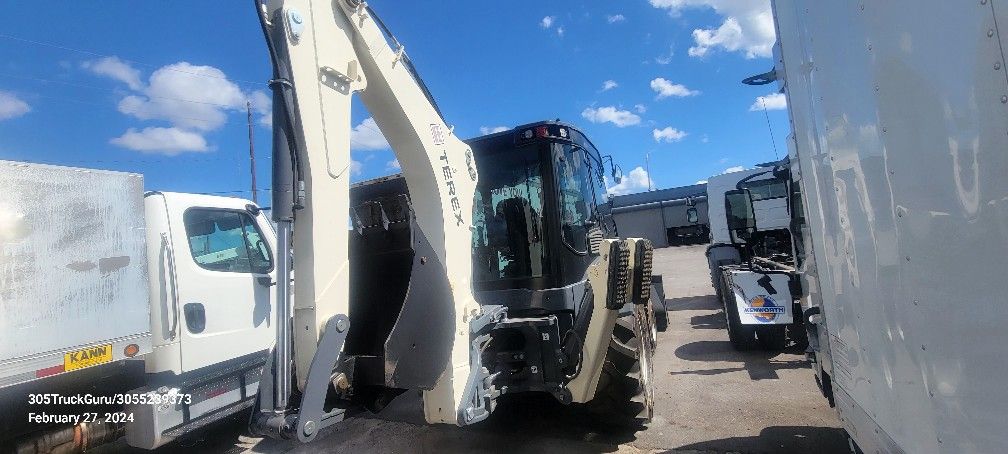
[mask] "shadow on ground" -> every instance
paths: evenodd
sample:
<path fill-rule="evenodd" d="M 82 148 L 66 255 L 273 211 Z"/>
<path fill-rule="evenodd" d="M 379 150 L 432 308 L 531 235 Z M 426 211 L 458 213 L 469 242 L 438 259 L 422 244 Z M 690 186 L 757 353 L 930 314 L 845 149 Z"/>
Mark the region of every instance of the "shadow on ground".
<path fill-rule="evenodd" d="M 447 425 L 426 426 L 445 435 L 471 439 L 458 448 L 483 449 L 512 452 L 516 449 L 522 453 L 534 446 L 529 443 L 535 440 L 551 439 L 559 441 L 566 440 L 577 443 L 577 452 L 611 452 L 616 450 L 616 445 L 635 441 L 637 432 L 646 428 L 643 424 L 634 426 L 615 426 L 605 423 L 581 404 L 563 405 L 547 393 L 525 393 L 501 397 L 495 410 L 487 420 L 464 428 Z M 422 402 L 418 393 L 408 393 L 401 396 L 382 412 L 374 415 L 369 414 L 362 417 L 408 422 L 419 425 L 426 425 L 422 413 Z"/>
<path fill-rule="evenodd" d="M 695 341 L 678 347 L 675 351 L 676 357 L 688 361 L 694 361 L 706 363 L 717 362 L 728 362 L 739 363 L 739 367 L 716 368 L 682 371 L 672 371 L 669 375 L 713 375 L 732 372 L 747 371 L 751 380 L 758 380 L 779 379 L 777 371 L 785 369 L 807 369 L 811 367 L 805 359 L 793 360 L 787 360 L 775 359 L 784 353 L 801 354 L 802 350 L 790 349 L 781 352 L 769 351 L 736 351 L 729 341 Z"/>
<path fill-rule="evenodd" d="M 718 310 L 721 306 L 715 295 L 703 295 L 701 296 L 694 296 L 666 299 L 665 304 L 667 311 L 702 310 Z"/>
<path fill-rule="evenodd" d="M 759 435 L 750 437 L 736 437 L 695 443 L 677 448 L 677 450 L 692 450 L 722 452 L 733 451 L 739 451 L 749 454 L 762 453 L 785 454 L 803 454 L 813 452 L 817 454 L 846 454 L 850 452 L 848 445 L 847 436 L 843 429 L 828 427 L 784 426 L 772 426 L 763 429 Z"/>

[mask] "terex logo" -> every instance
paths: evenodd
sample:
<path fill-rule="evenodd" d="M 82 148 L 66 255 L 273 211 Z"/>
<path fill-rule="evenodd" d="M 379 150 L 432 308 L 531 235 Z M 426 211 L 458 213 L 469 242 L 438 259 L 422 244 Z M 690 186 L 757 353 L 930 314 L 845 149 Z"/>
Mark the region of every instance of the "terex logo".
<path fill-rule="evenodd" d="M 456 225 L 461 225 L 465 223 L 462 217 L 462 212 L 460 203 L 456 193 L 456 188 L 454 182 L 454 172 L 449 163 L 446 151 L 443 151 L 442 155 L 440 158 L 443 162 L 442 170 L 445 177 L 447 188 L 451 197 L 451 204 L 456 221 Z"/>

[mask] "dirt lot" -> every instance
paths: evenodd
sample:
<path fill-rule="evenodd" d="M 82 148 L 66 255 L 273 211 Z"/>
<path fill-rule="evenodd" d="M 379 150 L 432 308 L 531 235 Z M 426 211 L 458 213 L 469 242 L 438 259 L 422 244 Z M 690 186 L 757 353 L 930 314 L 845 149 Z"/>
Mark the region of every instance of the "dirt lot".
<path fill-rule="evenodd" d="M 849 452 L 844 432 L 838 428 L 837 416 L 821 396 L 801 351 L 736 353 L 728 343 L 723 316 L 713 295 L 702 245 L 657 250 L 655 272 L 663 274 L 670 319 L 668 331 L 660 334 L 655 367 L 657 381 L 655 418 L 649 425 L 631 430 L 608 430 L 590 425 L 584 412 L 555 403 L 550 397 L 523 397 L 504 400 L 489 420 L 470 428 L 424 425 L 418 393 L 400 395 L 381 415 L 358 415 L 325 432 L 309 446 L 242 436 L 242 420 L 223 425 L 201 439 L 185 444 L 192 452 L 321 453 L 352 452 L 628 452 L 688 452 L 805 453 L 828 454 Z"/>

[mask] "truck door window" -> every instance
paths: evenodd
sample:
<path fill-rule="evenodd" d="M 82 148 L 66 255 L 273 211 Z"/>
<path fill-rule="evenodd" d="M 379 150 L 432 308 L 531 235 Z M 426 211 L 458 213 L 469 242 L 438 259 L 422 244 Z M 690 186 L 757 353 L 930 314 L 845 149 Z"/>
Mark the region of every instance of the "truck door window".
<path fill-rule="evenodd" d="M 479 168 L 480 177 L 474 200 L 473 231 L 474 280 L 480 282 L 496 280 L 541 277 L 547 272 L 546 266 L 547 254 L 544 246 L 543 223 L 543 180 L 540 168 L 539 147 L 533 145 L 514 149 L 503 150 L 492 159 L 493 165 Z"/>
<path fill-rule="evenodd" d="M 753 201 L 767 200 L 786 197 L 788 192 L 786 182 L 783 180 L 774 178 L 772 179 L 756 180 L 745 183 L 743 187 L 750 190 Z"/>
<path fill-rule="evenodd" d="M 207 270 L 228 272 L 265 274 L 270 272 L 273 266 L 271 253 L 255 223 L 249 214 L 239 211 L 195 208 L 187 210 L 184 216 L 184 223 L 192 257 L 199 266 Z"/>
<path fill-rule="evenodd" d="M 587 233 L 589 226 L 589 222 L 595 222 L 593 196 L 594 191 L 592 171 L 585 157 L 581 148 L 568 145 L 563 145 L 561 149 L 562 155 L 557 166 L 558 178 L 561 200 L 561 227 L 563 239 L 566 245 L 576 252 L 582 254 L 587 252 Z"/>

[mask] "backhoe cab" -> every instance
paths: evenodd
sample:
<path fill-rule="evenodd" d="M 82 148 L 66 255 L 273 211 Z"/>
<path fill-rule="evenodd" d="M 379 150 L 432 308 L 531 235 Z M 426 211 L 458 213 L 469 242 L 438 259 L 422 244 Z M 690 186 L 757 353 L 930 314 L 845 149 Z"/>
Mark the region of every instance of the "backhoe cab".
<path fill-rule="evenodd" d="M 593 342 L 607 348 L 591 353 L 586 377 L 596 375 L 594 361 L 611 354 L 609 361 L 627 368 L 618 374 L 625 376 L 639 355 L 646 363 L 654 344 L 650 306 L 650 244 L 640 239 L 623 245 L 617 237 L 603 178 L 604 158 L 580 130 L 565 123 L 550 121 L 519 126 L 512 130 L 466 140 L 474 153 L 480 177 L 473 202 L 472 239 L 472 280 L 476 300 L 484 307 L 504 307 L 508 316 L 489 329 L 490 340 L 480 354 L 480 363 L 488 370 L 492 385 L 502 392 L 544 391 L 565 403 L 591 401 L 595 389 L 589 381 L 577 382 L 586 364 L 585 342 L 597 327 L 589 327 L 598 306 L 597 323 L 614 315 L 615 339 L 593 338 Z M 350 189 L 357 235 L 350 238 L 361 247 L 351 247 L 351 263 L 371 264 L 357 276 L 382 276 L 378 279 L 355 280 L 352 289 L 372 289 L 400 296 L 409 282 L 409 275 L 390 279 L 390 273 L 378 275 L 378 269 L 406 269 L 410 223 L 401 207 L 411 199 L 403 176 L 395 175 L 356 184 Z M 602 299 L 614 293 L 590 278 L 593 266 L 601 266 L 613 247 L 625 247 L 631 255 L 626 269 L 637 272 L 638 276 L 610 275 L 613 285 L 636 285 L 641 288 L 624 303 Z M 636 377 L 639 383 L 632 396 L 643 402 L 644 377 Z M 616 371 L 607 369 L 604 385 L 615 381 Z M 636 315 L 634 302 L 644 306 Z M 391 256 L 399 257 L 397 266 L 391 263 Z M 638 328 L 637 314 L 645 317 Z M 648 351 L 637 354 L 638 344 Z M 611 353 L 608 342 L 616 342 Z M 645 334 L 643 343 L 637 331 Z"/>
<path fill-rule="evenodd" d="M 311 441 L 321 428 L 341 420 L 347 407 L 362 405 L 376 412 L 405 389 L 421 389 L 427 422 L 467 425 L 487 418 L 501 393 L 548 390 L 562 402 L 600 402 L 600 408 L 623 409 L 610 400 L 637 396 L 641 401 L 632 414 L 651 415 L 650 361 L 655 335 L 650 305 L 652 246 L 645 240 L 618 240 L 604 201 L 600 157 L 586 137 L 566 124 L 544 123 L 466 144 L 452 133 L 402 47 L 365 2 L 351 0 L 255 0 L 274 68 L 273 218 L 277 225 L 277 344 L 263 378 L 252 429 L 269 436 Z M 350 183 L 350 97 L 356 93 L 365 104 L 402 165 L 402 180 L 385 180 L 395 191 L 363 187 L 351 206 Z M 636 375 L 633 387 L 621 378 Z"/>

